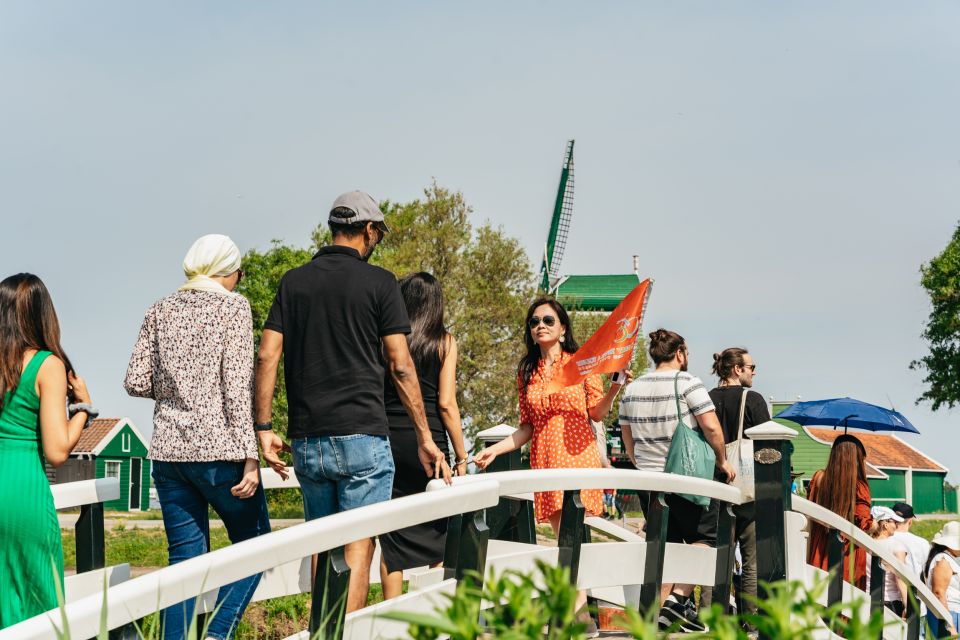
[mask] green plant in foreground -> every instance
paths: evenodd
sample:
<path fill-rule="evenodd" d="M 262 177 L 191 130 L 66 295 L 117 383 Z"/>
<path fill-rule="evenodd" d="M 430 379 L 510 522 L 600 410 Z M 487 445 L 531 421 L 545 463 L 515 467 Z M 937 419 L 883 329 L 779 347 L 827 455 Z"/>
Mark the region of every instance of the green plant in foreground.
<path fill-rule="evenodd" d="M 498 576 L 491 573 L 483 587 L 477 587 L 480 577 L 477 573 L 460 582 L 454 595 L 447 597 L 449 604 L 445 609 L 439 609 L 433 614 L 398 612 L 384 614 L 385 618 L 409 623 L 408 635 L 415 640 L 434 640 L 446 635 L 452 640 L 472 640 L 485 634 L 502 640 L 521 640 L 532 638 L 551 640 L 578 640 L 584 637 L 585 625 L 576 620 L 576 588 L 571 585 L 569 570 L 537 561 L 537 574 L 529 575 L 509 569 Z M 483 609 L 481 618 L 481 601 L 487 602 L 489 608 Z"/>

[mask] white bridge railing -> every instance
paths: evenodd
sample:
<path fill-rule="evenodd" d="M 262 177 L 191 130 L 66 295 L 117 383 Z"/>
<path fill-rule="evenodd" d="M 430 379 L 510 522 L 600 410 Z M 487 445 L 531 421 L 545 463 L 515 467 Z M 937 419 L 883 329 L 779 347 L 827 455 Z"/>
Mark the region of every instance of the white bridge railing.
<path fill-rule="evenodd" d="M 438 594 L 450 594 L 468 570 L 531 569 L 537 559 L 569 566 L 574 583 L 602 600 L 637 607 L 654 605 L 662 582 L 714 585 L 715 602 L 728 603 L 733 558 L 732 517 L 729 506 L 743 502 L 738 489 L 721 483 L 662 473 L 608 469 L 559 469 L 494 472 L 454 479 L 452 487 L 433 480 L 425 493 L 329 516 L 248 540 L 110 587 L 107 593 L 106 627 L 115 629 L 183 600 L 202 597 L 209 602 L 218 588 L 257 573 L 265 573 L 255 600 L 311 590 L 308 569 L 311 555 L 335 551 L 346 543 L 444 517 L 450 520 L 444 567 L 410 572 L 409 594 L 349 614 L 343 619 L 342 636 L 354 639 L 396 637 L 404 632 L 404 625 L 381 618 L 389 610 L 428 611 L 439 602 Z M 762 544 L 761 562 L 772 567 L 767 575 L 809 583 L 822 572 L 806 565 L 806 525 L 809 518 L 835 529 L 876 556 L 875 571 L 882 561 L 910 584 L 917 597 L 942 619 L 950 615 L 920 579 L 853 525 L 812 503 L 794 496 L 791 509 L 789 492 L 779 492 L 784 464 L 789 464 L 789 449 L 785 456 L 770 467 L 757 466 L 757 509 L 783 513 L 758 523 L 758 550 Z M 579 498 L 579 489 L 611 489 L 703 495 L 722 502 L 717 548 L 712 549 L 665 543 L 666 512 L 659 497 L 652 501 L 645 538 L 585 513 Z M 564 504 L 557 546 L 538 546 L 535 539 L 488 539 L 487 522 L 496 521 L 505 507 L 523 503 L 535 491 L 564 491 Z M 73 639 L 94 637 L 99 631 L 104 594 L 99 590 L 78 599 L 68 599 L 65 612 Z M 61 611 L 51 611 L 0 632 L 0 640 L 54 638 L 53 629 L 60 625 Z M 838 582 L 827 594 L 830 601 L 860 597 L 869 603 L 870 595 Z M 883 638 L 915 638 L 915 627 L 893 619 Z M 265 489 L 298 487 L 294 474 L 285 482 L 270 470 L 262 471 Z M 588 530 L 599 531 L 615 542 L 591 542 Z M 766 446 L 762 432 L 757 432 L 757 447 Z M 857 613 L 866 616 L 875 599 Z M 780 438 L 771 430 L 767 442 Z M 342 575 L 337 588 L 346 588 Z"/>

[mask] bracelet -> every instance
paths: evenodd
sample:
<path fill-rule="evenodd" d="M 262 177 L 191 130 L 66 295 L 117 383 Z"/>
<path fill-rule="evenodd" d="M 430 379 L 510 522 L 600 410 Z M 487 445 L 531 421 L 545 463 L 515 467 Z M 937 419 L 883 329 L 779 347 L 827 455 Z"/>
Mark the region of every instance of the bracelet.
<path fill-rule="evenodd" d="M 463 464 L 467 462 L 469 458 L 469 456 L 467 456 L 461 459 L 455 459 L 454 464 L 454 466 L 459 466 L 457 465 Z"/>
<path fill-rule="evenodd" d="M 272 422 L 268 422 L 260 424 L 254 424 L 254 430 L 258 432 L 263 431 L 270 431 L 273 429 Z"/>
<path fill-rule="evenodd" d="M 87 419 L 84 425 L 84 429 L 90 425 L 91 421 L 98 417 L 99 411 L 90 404 L 88 403 L 72 403 L 67 406 L 69 418 L 73 418 L 77 413 L 83 412 L 87 414 Z"/>

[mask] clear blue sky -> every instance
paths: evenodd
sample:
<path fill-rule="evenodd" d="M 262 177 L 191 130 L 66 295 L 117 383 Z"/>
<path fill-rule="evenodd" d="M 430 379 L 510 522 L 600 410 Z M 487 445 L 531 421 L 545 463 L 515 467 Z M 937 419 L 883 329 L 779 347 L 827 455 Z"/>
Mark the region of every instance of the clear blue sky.
<path fill-rule="evenodd" d="M 590 273 L 629 272 L 631 254 L 640 254 L 642 274 L 657 278 L 646 327 L 667 326 L 687 336 L 696 373 L 707 379 L 711 352 L 730 345 L 746 345 L 759 365 L 755 388 L 766 396 L 811 399 L 847 395 L 901 409 L 924 433 L 909 440 L 943 463 L 960 469 L 958 415 L 914 406 L 922 378 L 906 366 L 925 351 L 919 335 L 930 307 L 918 283 L 918 265 L 943 249 L 960 217 L 960 38 L 960 5 L 946 2 L 756 3 L 752 2 L 426 3 L 83 2 L 7 2 L 0 5 L 0 192 L 3 238 L 0 273 L 37 272 L 51 287 L 64 327 L 64 343 L 105 414 L 127 415 L 149 432 L 152 403 L 125 398 L 120 383 L 145 307 L 180 284 L 182 255 L 196 236 L 213 232 L 230 234 L 242 248 L 265 248 L 273 237 L 304 244 L 338 192 L 359 187 L 389 200 L 412 200 L 431 179 L 463 192 L 479 220 L 489 219 L 520 239 L 534 260 L 541 255 L 565 140 L 577 138 L 575 215 L 563 272 Z"/>

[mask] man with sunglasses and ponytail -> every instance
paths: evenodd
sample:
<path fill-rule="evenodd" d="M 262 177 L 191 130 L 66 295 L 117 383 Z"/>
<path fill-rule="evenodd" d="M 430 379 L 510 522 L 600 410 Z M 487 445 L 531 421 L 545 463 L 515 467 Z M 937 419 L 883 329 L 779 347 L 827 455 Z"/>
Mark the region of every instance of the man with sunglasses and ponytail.
<path fill-rule="evenodd" d="M 732 347 L 714 354 L 712 371 L 719 379 L 718 386 L 708 393 L 716 408 L 716 412 L 723 429 L 725 444 L 734 442 L 739 438 L 741 413 L 743 417 L 743 431 L 771 420 L 766 402 L 761 394 L 751 389 L 756 372 L 756 365 L 746 348 Z M 757 610 L 756 603 L 750 598 L 741 598 L 741 594 L 753 597 L 757 596 L 756 536 L 755 530 L 754 502 L 733 507 L 736 518 L 736 538 L 739 543 L 742 560 L 742 575 L 737 597 L 738 610 L 754 614 Z"/>

